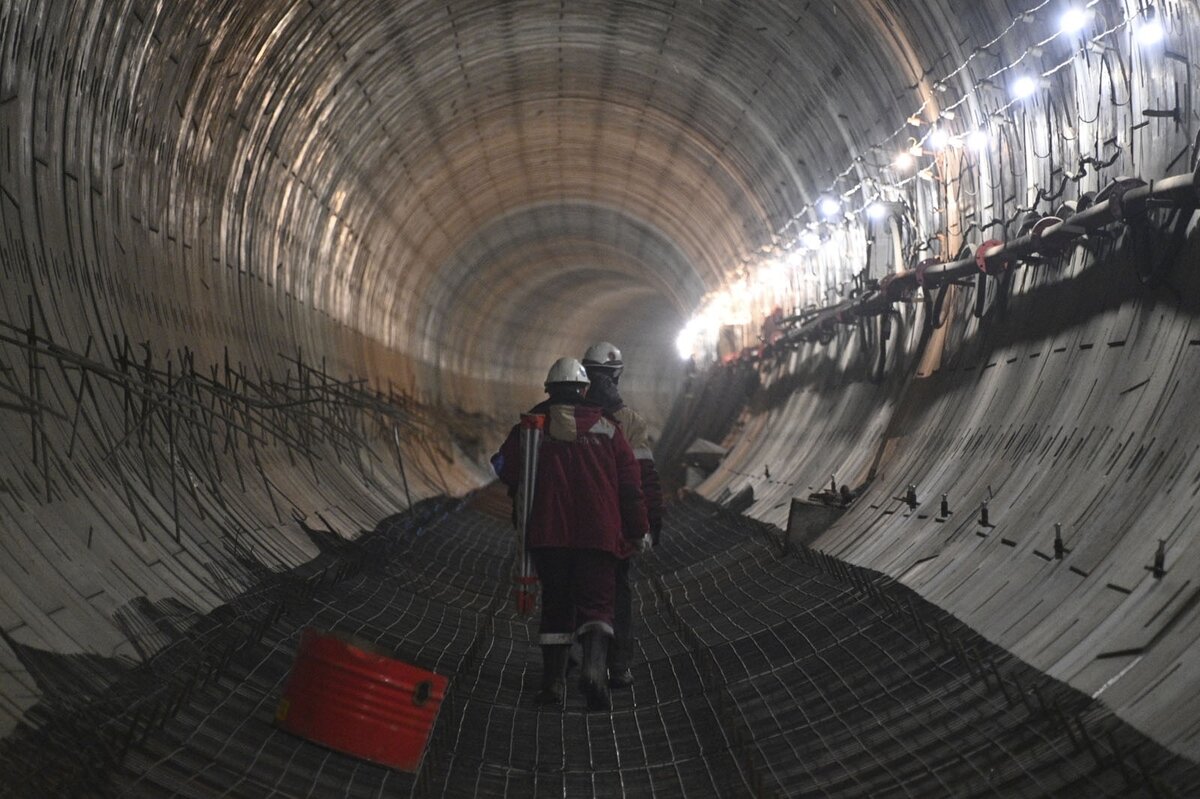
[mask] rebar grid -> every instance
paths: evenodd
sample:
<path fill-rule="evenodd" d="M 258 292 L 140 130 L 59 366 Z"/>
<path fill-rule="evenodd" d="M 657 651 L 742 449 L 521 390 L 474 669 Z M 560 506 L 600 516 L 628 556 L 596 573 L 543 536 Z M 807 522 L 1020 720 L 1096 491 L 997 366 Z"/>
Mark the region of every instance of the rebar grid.
<path fill-rule="evenodd" d="M 344 551 L 317 559 L 305 576 L 282 579 L 206 618 L 197 628 L 222 631 L 195 637 L 187 660 L 173 646 L 151 662 L 164 685 L 195 661 L 218 666 L 173 689 L 132 732 L 99 726 L 90 733 L 121 752 L 116 765 L 99 763 L 86 774 L 59 768 L 88 729 L 63 722 L 41 742 L 40 769 L 19 774 L 9 760 L 6 794 L 43 795 L 61 773 L 72 773 L 100 794 L 165 797 L 364 796 L 1012 796 L 1016 795 L 1185 796 L 1200 790 L 1200 770 L 1147 739 L 1083 695 L 1034 671 L 894 582 L 807 551 L 782 558 L 776 530 L 691 500 L 673 507 L 663 545 L 635 568 L 635 616 L 639 621 L 632 690 L 615 693 L 612 713 L 589 713 L 572 685 L 563 711 L 534 708 L 541 659 L 533 641 L 534 621 L 517 615 L 510 598 L 511 534 L 505 521 L 474 507 L 444 501 L 424 503 L 412 516 L 394 517 Z M 307 742 L 273 727 L 274 711 L 304 626 L 349 632 L 395 653 L 396 657 L 452 677 L 422 768 L 414 775 L 382 768 Z M 111 695 L 93 706 L 114 710 Z"/>

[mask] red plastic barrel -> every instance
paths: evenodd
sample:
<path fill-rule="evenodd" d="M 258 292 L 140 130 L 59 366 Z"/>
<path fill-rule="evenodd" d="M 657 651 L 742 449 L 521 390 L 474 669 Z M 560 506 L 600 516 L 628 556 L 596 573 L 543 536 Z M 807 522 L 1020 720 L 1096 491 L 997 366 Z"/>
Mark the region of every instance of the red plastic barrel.
<path fill-rule="evenodd" d="M 324 633 L 310 628 L 304 630 L 298 652 L 276 714 L 277 725 L 290 732 L 333 749 L 401 770 L 416 771 L 421 759 L 446 690 L 447 678 L 399 661 L 349 637 L 335 633 Z"/>

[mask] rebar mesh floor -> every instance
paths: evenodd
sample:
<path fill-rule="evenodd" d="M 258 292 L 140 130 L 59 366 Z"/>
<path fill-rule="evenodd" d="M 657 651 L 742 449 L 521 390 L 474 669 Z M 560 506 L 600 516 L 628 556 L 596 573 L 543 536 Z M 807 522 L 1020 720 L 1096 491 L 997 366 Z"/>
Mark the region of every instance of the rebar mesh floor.
<path fill-rule="evenodd" d="M 416 516 L 391 518 L 359 542 L 330 551 L 307 574 L 272 581 L 255 595 L 213 616 L 206 644 L 194 641 L 188 658 L 160 665 L 158 674 L 192 674 L 139 722 L 93 733 L 112 738 L 120 756 L 111 767 L 74 767 L 91 792 L 150 797 L 621 796 L 1160 796 L 1200 794 L 1200 770 L 1147 739 L 1081 694 L 1030 669 L 897 584 L 806 551 L 784 555 L 776 531 L 698 501 L 673 505 L 663 545 L 635 568 L 635 617 L 640 620 L 632 690 L 615 692 L 612 713 L 587 713 L 573 684 L 564 711 L 534 707 L 541 656 L 532 641 L 536 621 L 516 615 L 509 599 L 512 533 L 486 503 L 428 502 Z M 397 657 L 452 678 L 429 748 L 417 775 L 390 770 L 315 745 L 275 728 L 272 718 L 304 626 L 356 634 L 394 652 Z M 41 729 L 29 775 L 7 785 L 47 786 L 64 766 L 73 736 L 88 732 L 53 718 Z M 250 619 L 251 633 L 224 637 L 214 632 Z M 184 661 L 215 664 L 189 670 Z"/>

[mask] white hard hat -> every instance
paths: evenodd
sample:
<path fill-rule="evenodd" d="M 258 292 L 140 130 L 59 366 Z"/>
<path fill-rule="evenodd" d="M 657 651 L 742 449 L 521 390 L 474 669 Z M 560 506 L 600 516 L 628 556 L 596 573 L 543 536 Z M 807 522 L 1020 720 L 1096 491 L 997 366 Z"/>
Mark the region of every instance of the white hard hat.
<path fill-rule="evenodd" d="M 553 384 L 576 384 L 589 385 L 591 381 L 588 377 L 585 369 L 577 359 L 568 357 L 562 357 L 555 361 L 548 372 L 545 382 L 546 388 Z"/>
<path fill-rule="evenodd" d="M 624 366 L 621 351 L 614 345 L 608 342 L 601 341 L 589 347 L 583 358 L 583 364 L 587 366 L 607 368 L 614 378 L 620 375 Z"/>

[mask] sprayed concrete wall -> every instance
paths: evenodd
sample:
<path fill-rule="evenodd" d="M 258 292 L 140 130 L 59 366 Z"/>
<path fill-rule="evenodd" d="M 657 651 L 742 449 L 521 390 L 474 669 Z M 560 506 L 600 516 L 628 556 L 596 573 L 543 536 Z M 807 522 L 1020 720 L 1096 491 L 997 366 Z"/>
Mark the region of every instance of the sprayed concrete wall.
<path fill-rule="evenodd" d="M 460 493 L 489 479 L 483 457 L 508 418 L 535 399 L 547 364 L 604 337 L 626 350 L 628 398 L 659 423 L 684 377 L 674 338 L 705 295 L 722 291 L 794 245 L 828 192 L 860 205 L 880 191 L 911 209 L 894 242 L 853 215 L 820 229 L 828 245 L 789 266 L 766 303 L 798 308 L 835 300 L 915 257 L 949 257 L 962 245 L 1012 233 L 1025 207 L 1042 212 L 1128 173 L 1150 178 L 1192 169 L 1195 2 L 1158 3 L 1166 41 L 1142 46 L 1133 37 L 1148 14 L 1135 2 L 1094 2 L 1086 33 L 1060 38 L 1052 4 L 1007 2 L 670 4 L 219 2 L 28 2 L 6 3 L 0 17 L 0 568 L 0 729 L 12 727 L 45 692 L 22 665 L 32 653 L 133 661 L 150 655 L 223 599 L 431 493 Z M 1115 252 L 1084 253 L 1019 271 L 1006 314 L 973 319 L 971 288 L 955 290 L 944 329 L 924 342 L 920 309 L 901 307 L 879 375 L 877 321 L 796 351 L 764 383 L 733 454 L 705 491 L 756 482 L 754 514 L 777 522 L 804 485 L 877 478 L 818 547 L 896 575 L 1040 667 L 1101 695 L 1130 720 L 1180 750 L 1196 755 L 1195 731 L 1178 711 L 1192 701 L 1194 618 L 1189 515 L 1194 436 L 1188 425 L 1191 287 L 1185 251 L 1164 274 L 1132 239 Z M 988 148 L 921 155 L 927 176 L 895 174 L 891 159 L 937 124 L 962 136 L 986 128 Z M 1034 98 L 1014 102 L 1007 83 L 1024 70 L 1042 77 Z M 991 485 L 993 528 L 975 529 L 971 509 Z M 912 482 L 925 502 L 913 518 L 890 499 Z M 1062 521 L 1068 557 L 1046 561 L 1052 521 Z M 942 491 L 956 511 L 945 523 L 919 518 Z M 1146 576 L 1157 538 L 1167 541 L 1166 577 Z M 758 317 L 731 322 L 737 344 L 752 342 Z"/>
<path fill-rule="evenodd" d="M 1156 266 L 1165 249 L 1161 237 L 1148 247 L 1129 233 L 1119 242 L 1094 241 L 1058 262 L 1027 267 L 1017 275 L 1007 307 L 974 320 L 968 290 L 947 305 L 945 327 L 921 341 L 921 311 L 907 311 L 894 336 L 905 352 L 889 363 L 886 380 L 877 384 L 871 367 L 854 372 L 851 361 L 870 361 L 854 328 L 828 346 L 810 345 L 770 373 L 744 420 L 736 448 L 702 490 L 713 496 L 752 485 L 756 494 L 751 514 L 785 527 L 790 499 L 824 489 L 831 478 L 865 490 L 847 513 L 813 543 L 814 548 L 895 576 L 1028 662 L 1104 700 L 1124 717 L 1192 757 L 1198 752 L 1194 702 L 1197 688 L 1196 483 L 1199 465 L 1193 408 L 1200 354 L 1197 337 L 1195 254 L 1190 244 L 1172 263 Z M 1152 568 L 1161 541 L 1167 574 L 1156 578 Z M 920 504 L 912 509 L 904 498 L 914 484 Z M 1064 552 L 1055 553 L 1055 524 L 1059 524 Z M 952 514 L 940 514 L 943 493 Z M 987 501 L 987 525 L 979 510 Z"/>

